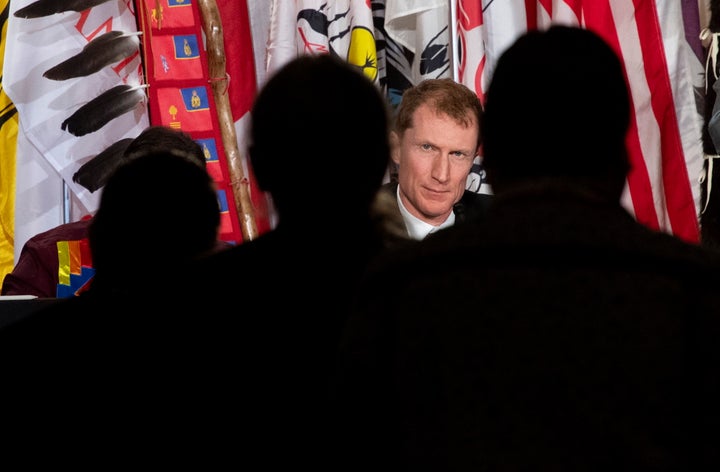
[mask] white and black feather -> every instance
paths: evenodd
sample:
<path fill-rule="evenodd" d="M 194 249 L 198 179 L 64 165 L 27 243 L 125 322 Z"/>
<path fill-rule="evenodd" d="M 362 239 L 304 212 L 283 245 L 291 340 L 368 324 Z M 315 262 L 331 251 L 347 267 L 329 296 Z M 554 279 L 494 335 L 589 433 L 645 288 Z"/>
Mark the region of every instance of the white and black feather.
<path fill-rule="evenodd" d="M 110 175 L 122 164 L 128 160 L 125 155 L 125 151 L 133 140 L 132 138 L 125 138 L 117 141 L 98 154 L 79 168 L 73 176 L 73 181 L 84 187 L 91 192 L 94 192 L 105 185 Z"/>
<path fill-rule="evenodd" d="M 70 11 L 80 12 L 107 2 L 111 0 L 38 0 L 15 11 L 13 15 L 19 18 L 25 18 L 30 19 L 43 17 L 65 12 Z"/>
<path fill-rule="evenodd" d="M 71 78 L 88 76 L 111 64 L 118 62 L 134 54 L 139 48 L 139 36 L 141 32 L 110 31 L 95 38 L 84 46 L 81 52 L 69 58 L 46 71 L 43 76 L 52 80 L 65 80 Z"/>
<path fill-rule="evenodd" d="M 112 120 L 134 109 L 137 105 L 145 100 L 146 96 L 144 91 L 147 85 L 130 85 L 122 84 L 111 88 L 82 106 L 60 124 L 62 129 L 76 136 L 82 136 L 100 129 Z"/>

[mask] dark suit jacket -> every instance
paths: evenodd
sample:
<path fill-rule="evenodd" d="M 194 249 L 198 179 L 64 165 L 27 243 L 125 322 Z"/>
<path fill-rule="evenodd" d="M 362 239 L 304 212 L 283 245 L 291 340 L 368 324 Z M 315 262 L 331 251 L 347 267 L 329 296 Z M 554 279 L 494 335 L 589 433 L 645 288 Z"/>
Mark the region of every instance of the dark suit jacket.
<path fill-rule="evenodd" d="M 131 467 L 139 461 L 182 467 L 192 466 L 207 467 L 209 459 L 222 468 L 228 457 L 208 451 L 235 450 L 237 438 L 219 430 L 229 431 L 225 420 L 234 414 L 216 391 L 216 384 L 237 381 L 237 377 L 219 367 L 229 358 L 206 362 L 215 353 L 208 350 L 207 329 L 197 329 L 209 312 L 192 305 L 185 305 L 180 292 L 167 293 L 136 285 L 132 279 L 126 285 L 109 289 L 93 287 L 79 295 L 68 298 L 25 300 L 40 305 L 29 313 L 4 313 L 0 325 L 0 393 L 0 435 L 8 453 L 2 458 L 10 464 L 15 457 L 35 466 L 43 466 L 50 456 L 56 464 L 70 464 L 77 470 L 93 470 L 102 457 L 113 457 L 116 464 Z M 172 272 L 149 261 L 147 271 L 152 270 L 161 288 L 171 275 L 185 281 L 192 279 L 193 272 L 184 265 Z M 228 243 L 218 241 L 217 250 L 230 247 Z M 130 448 L 126 435 L 133 430 Z M 45 452 L 39 456 L 33 453 L 38 447 Z"/>
<path fill-rule="evenodd" d="M 339 341 L 353 294 L 370 258 L 383 248 L 382 238 L 369 229 L 332 227 L 338 220 L 329 220 L 316 226 L 287 227 L 282 223 L 275 229 L 255 239 L 208 258 L 192 268 L 194 276 L 193 293 L 179 299 L 181 307 L 204 314 L 194 331 L 203 346 L 201 377 L 208 376 L 205 389 L 199 397 L 209 401 L 211 410 L 235 424 L 231 429 L 240 444 L 232 451 L 241 451 L 238 461 L 263 470 L 289 470 L 300 464 L 310 465 L 313 470 L 342 470 L 335 461 L 335 441 L 345 441 L 329 425 L 332 412 L 330 391 Z"/>
<path fill-rule="evenodd" d="M 456 224 L 459 224 L 476 220 L 481 217 L 487 210 L 489 204 L 492 200 L 492 195 L 478 193 L 466 190 L 460 200 L 454 205 L 453 209 L 456 216 Z M 383 185 L 380 191 L 392 196 L 392 198 L 395 203 L 393 208 L 395 213 L 394 217 L 402 219 L 399 207 L 397 203 L 396 195 L 398 182 L 390 182 Z"/>
<path fill-rule="evenodd" d="M 379 463 L 383 470 L 503 471 L 718 470 L 719 392 L 718 255 L 641 226 L 623 209 L 566 194 L 536 193 L 516 198 L 496 196 L 483 223 L 457 226 L 429 237 L 415 246 L 391 253 L 373 269 L 362 288 L 344 342 L 338 396 L 344 415 L 350 455 L 362 458 L 357 470 Z"/>

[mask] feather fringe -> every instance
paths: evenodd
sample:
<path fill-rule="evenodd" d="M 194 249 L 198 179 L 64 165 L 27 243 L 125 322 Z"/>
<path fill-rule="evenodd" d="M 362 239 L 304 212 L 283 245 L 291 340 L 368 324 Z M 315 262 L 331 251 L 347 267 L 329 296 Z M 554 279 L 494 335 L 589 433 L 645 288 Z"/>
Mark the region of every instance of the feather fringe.
<path fill-rule="evenodd" d="M 14 12 L 15 17 L 28 19 L 44 17 L 59 13 L 70 11 L 80 12 L 109 1 L 111 0 L 38 0 Z"/>
<path fill-rule="evenodd" d="M 62 122 L 61 128 L 78 137 L 99 130 L 110 121 L 134 109 L 137 105 L 145 100 L 146 96 L 144 91 L 147 85 L 130 85 L 122 84 L 109 89 L 79 108 L 72 115 Z"/>
<path fill-rule="evenodd" d="M 52 80 L 65 80 L 71 78 L 87 76 L 99 71 L 104 67 L 122 60 L 134 54 L 139 48 L 141 32 L 110 31 L 93 39 L 77 54 L 47 70 L 42 76 Z"/>
<path fill-rule="evenodd" d="M 84 164 L 77 170 L 73 176 L 73 181 L 84 187 L 91 192 L 94 192 L 105 185 L 110 175 L 121 165 L 128 160 L 124 154 L 129 145 L 134 140 L 131 138 L 124 138 L 111 145 Z"/>

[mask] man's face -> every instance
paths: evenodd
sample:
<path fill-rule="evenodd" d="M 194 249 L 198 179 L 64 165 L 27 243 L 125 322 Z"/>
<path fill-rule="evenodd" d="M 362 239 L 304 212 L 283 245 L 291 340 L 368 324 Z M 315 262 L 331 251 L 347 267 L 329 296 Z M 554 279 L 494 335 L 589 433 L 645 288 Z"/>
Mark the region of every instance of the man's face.
<path fill-rule="evenodd" d="M 402 136 L 392 132 L 393 149 L 392 159 L 398 166 L 398 179 L 401 200 L 409 212 L 418 218 L 433 225 L 441 224 L 449 215 L 454 204 L 460 200 L 465 189 L 467 177 L 477 153 L 478 127 L 474 117 L 468 128 L 445 115 L 438 115 L 429 105 L 421 105 L 413 114 L 413 127 L 407 129 Z"/>

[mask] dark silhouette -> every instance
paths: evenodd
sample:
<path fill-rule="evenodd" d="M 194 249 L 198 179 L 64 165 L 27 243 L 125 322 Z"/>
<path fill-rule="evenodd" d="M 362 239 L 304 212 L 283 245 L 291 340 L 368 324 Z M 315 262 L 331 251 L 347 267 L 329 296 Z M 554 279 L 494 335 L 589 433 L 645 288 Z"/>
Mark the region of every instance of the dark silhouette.
<path fill-rule="evenodd" d="M 704 249 L 640 225 L 619 203 L 629 165 L 623 144 L 631 113 L 622 65 L 612 50 L 598 35 L 583 29 L 558 26 L 522 35 L 500 58 L 486 97 L 484 129 L 484 165 L 495 196 L 482 223 L 456 226 L 430 236 L 413 247 L 392 252 L 373 266 L 361 288 L 343 345 L 338 393 L 348 457 L 358 458 L 352 470 L 473 471 L 685 471 L 718 469 L 718 304 L 713 293 L 718 282 L 718 257 Z"/>
<path fill-rule="evenodd" d="M 716 250 L 720 249 L 720 203 L 717 196 L 717 191 L 712 192 L 713 183 L 717 181 L 719 175 L 718 166 L 714 165 L 720 152 L 720 96 L 718 92 L 720 88 L 720 83 L 717 79 L 720 69 L 715 59 L 717 53 L 714 48 L 709 48 L 706 52 L 708 59 L 706 65 L 704 102 L 703 106 L 702 139 L 704 158 L 703 165 L 705 174 L 701 192 L 700 234 L 702 245 Z M 720 33 L 720 1 L 714 0 L 709 2 L 708 9 L 709 16 L 707 26 L 708 32 L 715 34 Z"/>
<path fill-rule="evenodd" d="M 303 463 L 314 470 L 333 469 L 334 441 L 340 440 L 328 426 L 329 391 L 340 334 L 351 297 L 369 259 L 386 245 L 373 204 L 389 162 L 388 108 L 377 87 L 354 67 L 329 55 L 299 56 L 269 78 L 257 97 L 251 112 L 249 155 L 259 186 L 271 195 L 279 219 L 274 230 L 203 260 L 193 268 L 192 294 L 186 296 L 183 280 L 171 288 L 184 308 L 205 313 L 195 331 L 198 339 L 203 339 L 204 374 L 210 377 L 206 388 L 218 405 L 233 405 L 234 411 L 221 411 L 235 424 L 230 434 L 238 435 L 239 460 L 271 470 L 283 470 Z"/>
<path fill-rule="evenodd" d="M 492 196 L 466 190 L 467 179 L 482 142 L 481 128 L 483 113 L 481 103 L 473 91 L 449 78 L 425 80 L 403 92 L 402 100 L 396 110 L 391 139 L 393 147 L 392 154 L 396 175 L 393 180 L 382 187 L 382 194 L 393 199 L 395 217 L 403 220 L 408 238 L 420 240 L 424 238 L 427 234 L 452 225 L 475 219 L 485 211 Z"/>
<path fill-rule="evenodd" d="M 99 207 L 89 228 L 89 240 L 96 272 L 90 290 L 132 295 L 133 286 L 152 290 L 155 280 L 185 270 L 188 262 L 201 255 L 211 252 L 216 248 L 220 217 L 215 185 L 207 171 L 195 163 L 191 155 L 179 151 L 168 150 L 149 153 L 134 159 L 117 170 L 105 186 Z M 152 235 L 161 242 L 158 246 L 147 243 L 148 235 Z"/>
<path fill-rule="evenodd" d="M 51 458 L 76 468 L 95 463 L 98 457 L 112 458 L 125 467 L 145 460 L 162 460 L 164 464 L 191 464 L 192 456 L 187 444 L 200 445 L 197 417 L 202 415 L 192 403 L 194 388 L 202 383 L 187 385 L 195 352 L 188 340 L 189 325 L 194 320 L 166 311 L 166 302 L 155 294 L 155 287 L 168 277 L 193 276 L 187 269 L 191 260 L 216 249 L 220 217 L 215 184 L 193 151 L 147 149 L 116 170 L 105 185 L 99 207 L 89 227 L 89 242 L 96 275 L 88 290 L 79 295 L 61 300 L 0 330 L 0 379 L 6 387 L 0 394 L 0 434 L 7 439 L 9 457 L 22 457 L 33 463 Z M 195 458 L 207 464 L 207 449 L 200 448 Z M 34 455 L 28 450 L 41 448 L 44 454 Z"/>

